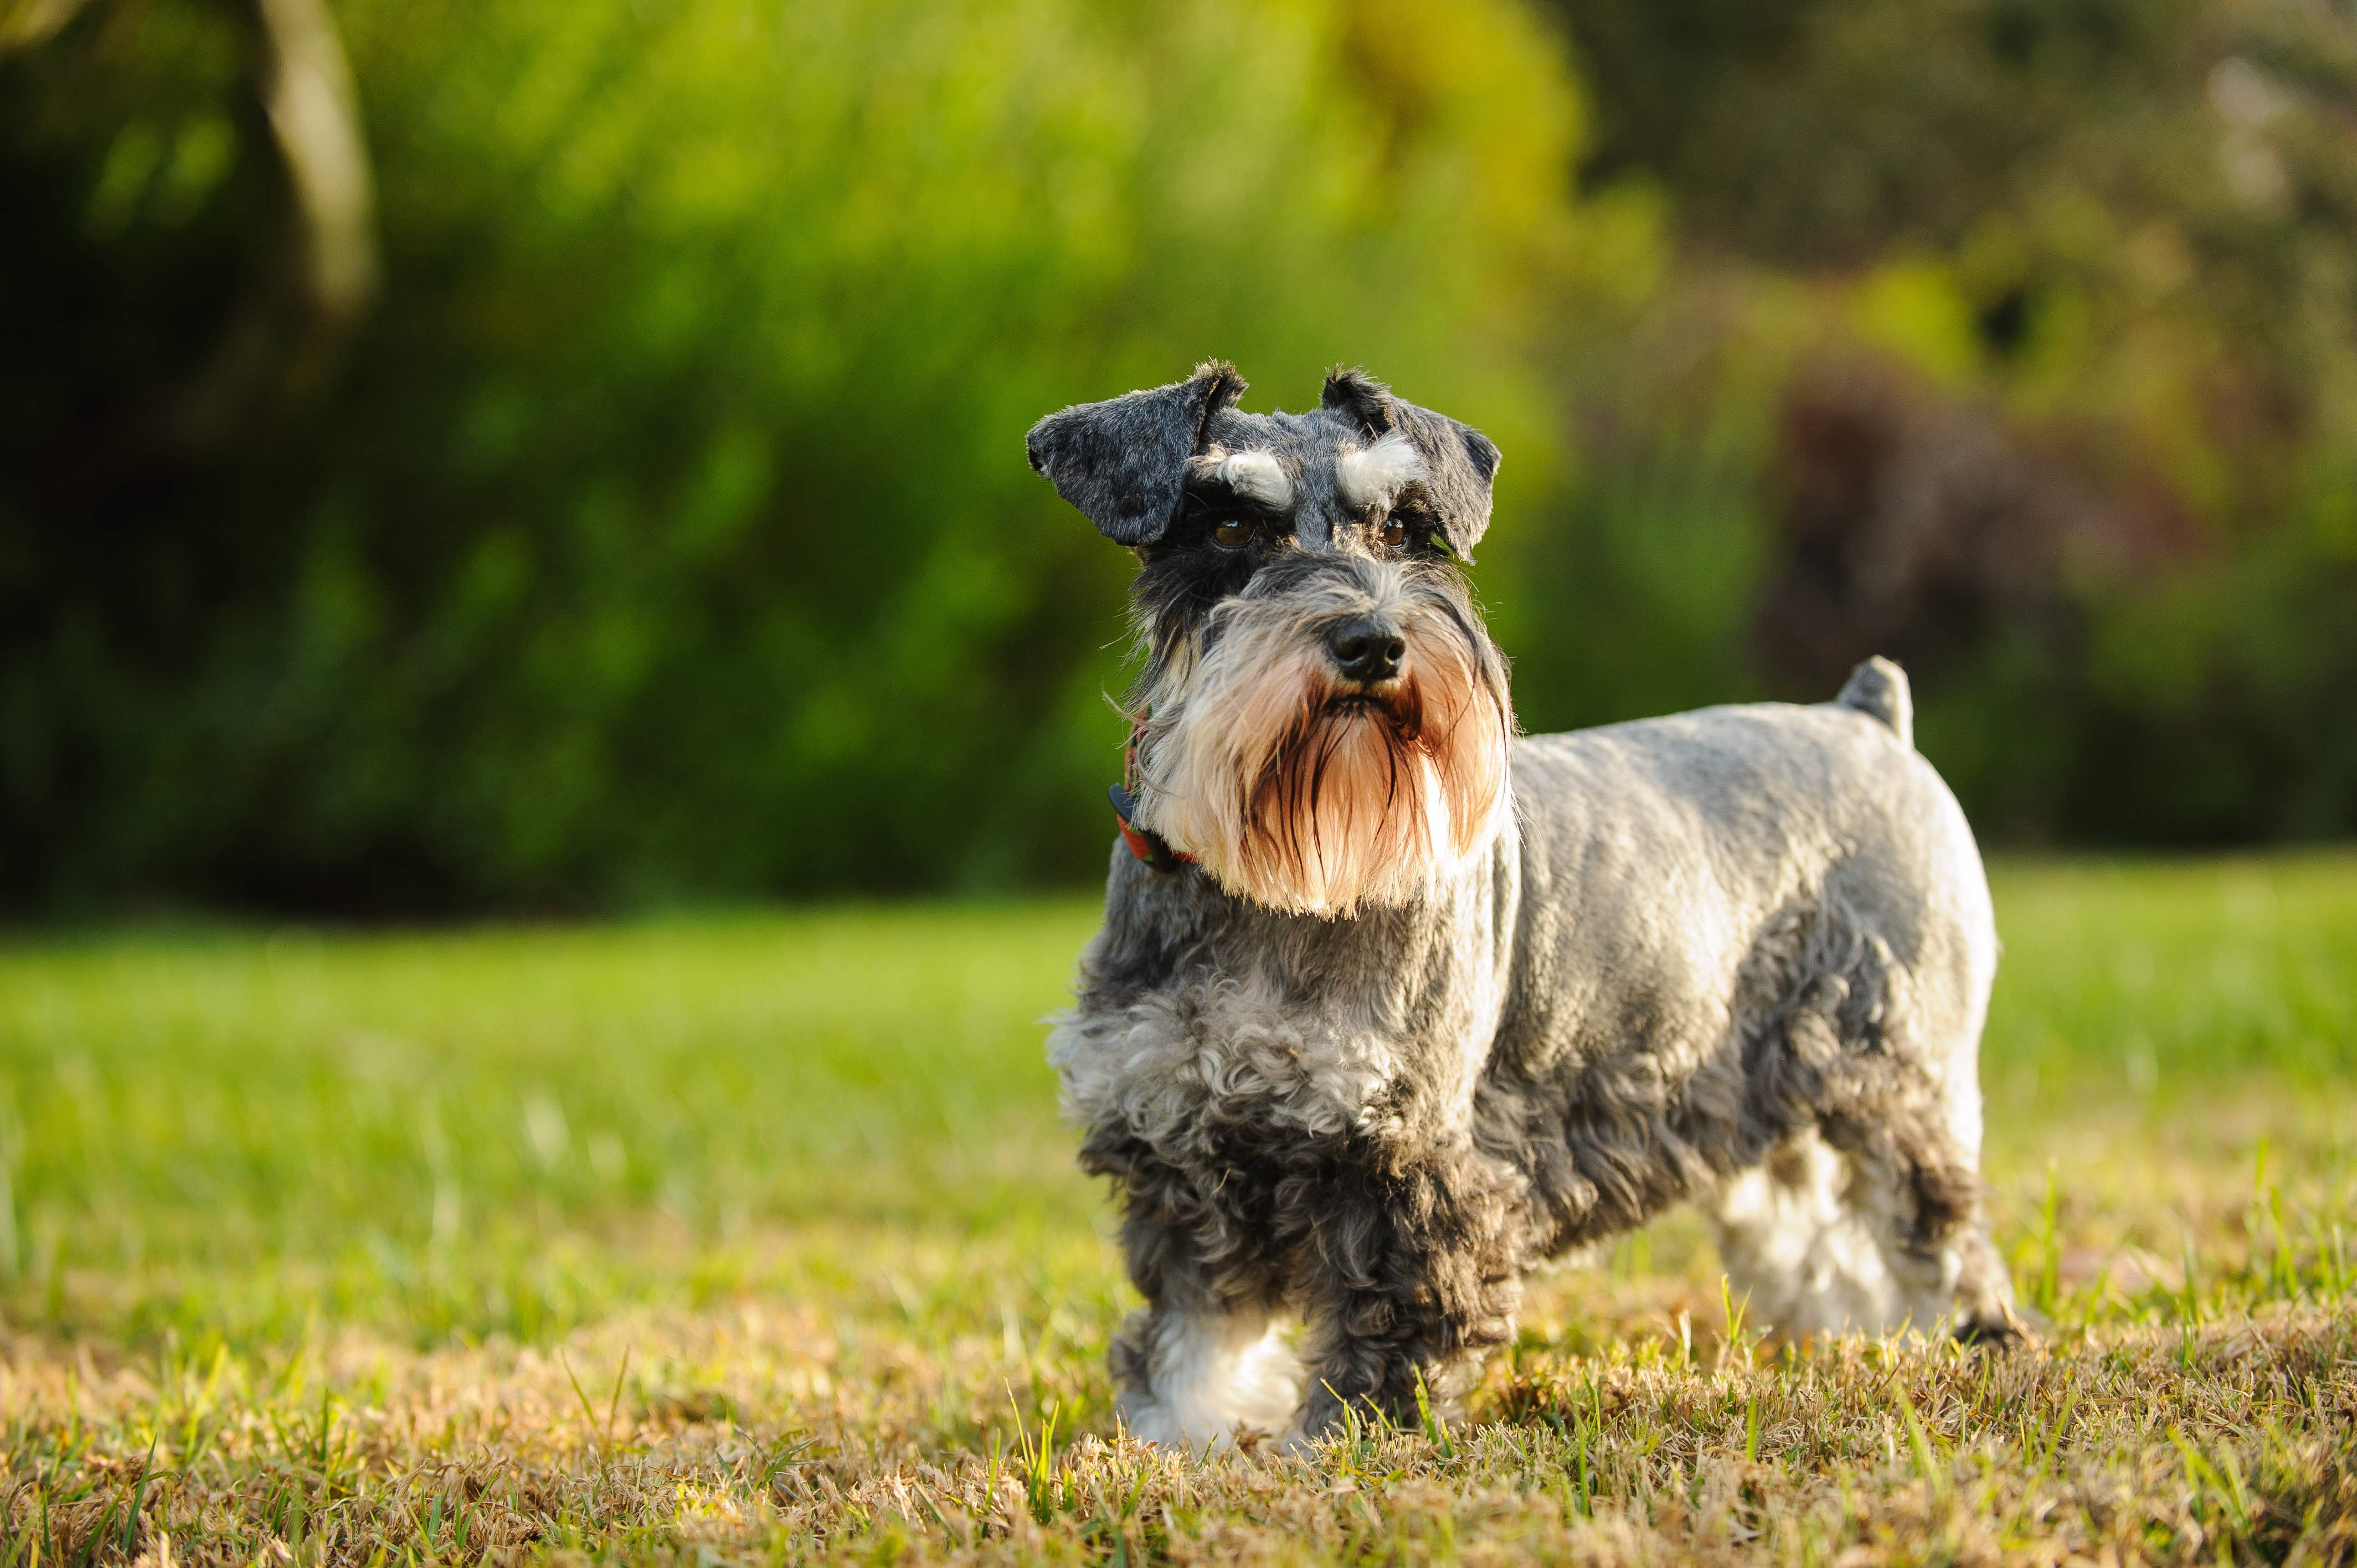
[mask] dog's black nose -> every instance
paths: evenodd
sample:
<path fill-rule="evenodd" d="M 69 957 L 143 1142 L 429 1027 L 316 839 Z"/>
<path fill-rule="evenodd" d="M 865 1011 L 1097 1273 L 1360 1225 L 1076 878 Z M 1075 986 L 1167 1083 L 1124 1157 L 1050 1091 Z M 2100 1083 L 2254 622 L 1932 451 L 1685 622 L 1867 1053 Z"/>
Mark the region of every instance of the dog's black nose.
<path fill-rule="evenodd" d="M 1372 618 L 1357 618 L 1338 624 L 1327 632 L 1326 646 L 1338 669 L 1345 677 L 1360 682 L 1375 683 L 1396 676 L 1405 652 L 1405 640 L 1389 628 Z"/>

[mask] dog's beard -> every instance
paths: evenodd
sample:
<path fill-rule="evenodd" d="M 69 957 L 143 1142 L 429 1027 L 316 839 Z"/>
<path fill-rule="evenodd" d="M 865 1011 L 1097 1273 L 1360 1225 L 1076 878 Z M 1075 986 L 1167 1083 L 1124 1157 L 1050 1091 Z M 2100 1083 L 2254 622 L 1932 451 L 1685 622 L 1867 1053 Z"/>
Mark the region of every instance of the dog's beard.
<path fill-rule="evenodd" d="M 1411 902 L 1462 866 L 1491 839 L 1507 795 L 1507 746 L 1512 727 L 1501 679 L 1450 616 L 1420 606 L 1401 626 L 1406 650 L 1398 679 L 1369 693 L 1339 681 L 1314 634 L 1279 601 L 1222 607 L 1231 618 L 1207 655 L 1185 660 L 1182 689 L 1159 683 L 1175 703 L 1153 715 L 1141 751 L 1147 825 L 1189 854 L 1228 891 L 1279 910 L 1336 917 Z"/>

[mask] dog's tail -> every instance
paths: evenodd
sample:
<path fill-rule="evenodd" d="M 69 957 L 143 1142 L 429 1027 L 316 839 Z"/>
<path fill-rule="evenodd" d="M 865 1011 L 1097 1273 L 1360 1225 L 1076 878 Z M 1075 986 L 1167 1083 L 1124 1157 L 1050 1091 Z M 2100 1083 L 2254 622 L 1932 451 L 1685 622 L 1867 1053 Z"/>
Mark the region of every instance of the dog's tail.
<path fill-rule="evenodd" d="M 1867 714 L 1889 728 L 1904 745 L 1912 746 L 1912 700 L 1907 677 L 1899 665 L 1885 658 L 1874 655 L 1857 666 L 1835 700 L 1836 703 Z"/>

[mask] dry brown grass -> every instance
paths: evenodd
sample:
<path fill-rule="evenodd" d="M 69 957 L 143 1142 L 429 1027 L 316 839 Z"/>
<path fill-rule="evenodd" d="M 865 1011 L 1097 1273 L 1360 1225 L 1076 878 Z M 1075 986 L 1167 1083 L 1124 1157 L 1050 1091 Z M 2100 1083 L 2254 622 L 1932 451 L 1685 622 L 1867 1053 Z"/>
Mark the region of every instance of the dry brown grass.
<path fill-rule="evenodd" d="M 766 1278 L 800 1271 L 805 1300 L 756 1289 L 706 1310 L 627 1314 L 544 1348 L 500 1343 L 421 1351 L 347 1331 L 282 1350 L 124 1353 L 101 1344 L 17 1338 L 0 1374 L 8 1481 L 1 1563 L 471 1562 L 575 1553 L 665 1560 L 1336 1562 L 1370 1561 L 1792 1562 L 2347 1561 L 2357 1555 L 2357 1305 L 2343 1237 L 2352 1175 L 2333 1126 L 2348 1102 L 2276 1117 L 2296 1134 L 2270 1148 L 2302 1174 L 2287 1186 L 2222 1168 L 2256 1112 L 2207 1108 L 2068 1141 L 2048 1228 L 2042 1172 L 2018 1172 L 2011 1194 L 2023 1283 L 2059 1320 L 2040 1345 L 2011 1353 L 1854 1341 L 1790 1354 L 1736 1337 L 1694 1226 L 1675 1223 L 1597 1267 L 1543 1279 L 1523 1338 L 1455 1423 L 1349 1433 L 1315 1455 L 1166 1456 L 1122 1441 L 1110 1419 L 1101 1352 L 1120 1303 L 1067 1288 L 1109 1262 L 1086 1235 L 1030 1242 L 835 1230 L 773 1238 Z M 2192 1241 L 2194 1277 L 2146 1243 L 2166 1228 Z M 833 1291 L 811 1283 L 813 1256 L 837 1270 Z"/>

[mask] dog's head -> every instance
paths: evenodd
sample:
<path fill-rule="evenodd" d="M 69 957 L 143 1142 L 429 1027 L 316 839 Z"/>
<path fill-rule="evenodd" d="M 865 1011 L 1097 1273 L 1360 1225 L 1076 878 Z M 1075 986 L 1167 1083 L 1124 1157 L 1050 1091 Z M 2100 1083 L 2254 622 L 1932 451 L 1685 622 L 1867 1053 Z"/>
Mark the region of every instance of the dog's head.
<path fill-rule="evenodd" d="M 1459 567 L 1487 527 L 1498 449 L 1475 429 L 1405 402 L 1357 371 L 1330 374 L 1318 410 L 1301 414 L 1242 413 L 1234 407 L 1246 385 L 1231 366 L 1212 361 L 1186 381 L 1054 413 L 1031 430 L 1030 463 L 1109 537 L 1137 551 L 1142 566 L 1132 591 L 1145 665 L 1134 698 L 1140 822 L 1196 859 L 1228 891 L 1278 909 L 1335 916 L 1412 900 L 1486 845 L 1506 804 L 1511 714 L 1504 660 L 1488 636 Z"/>

